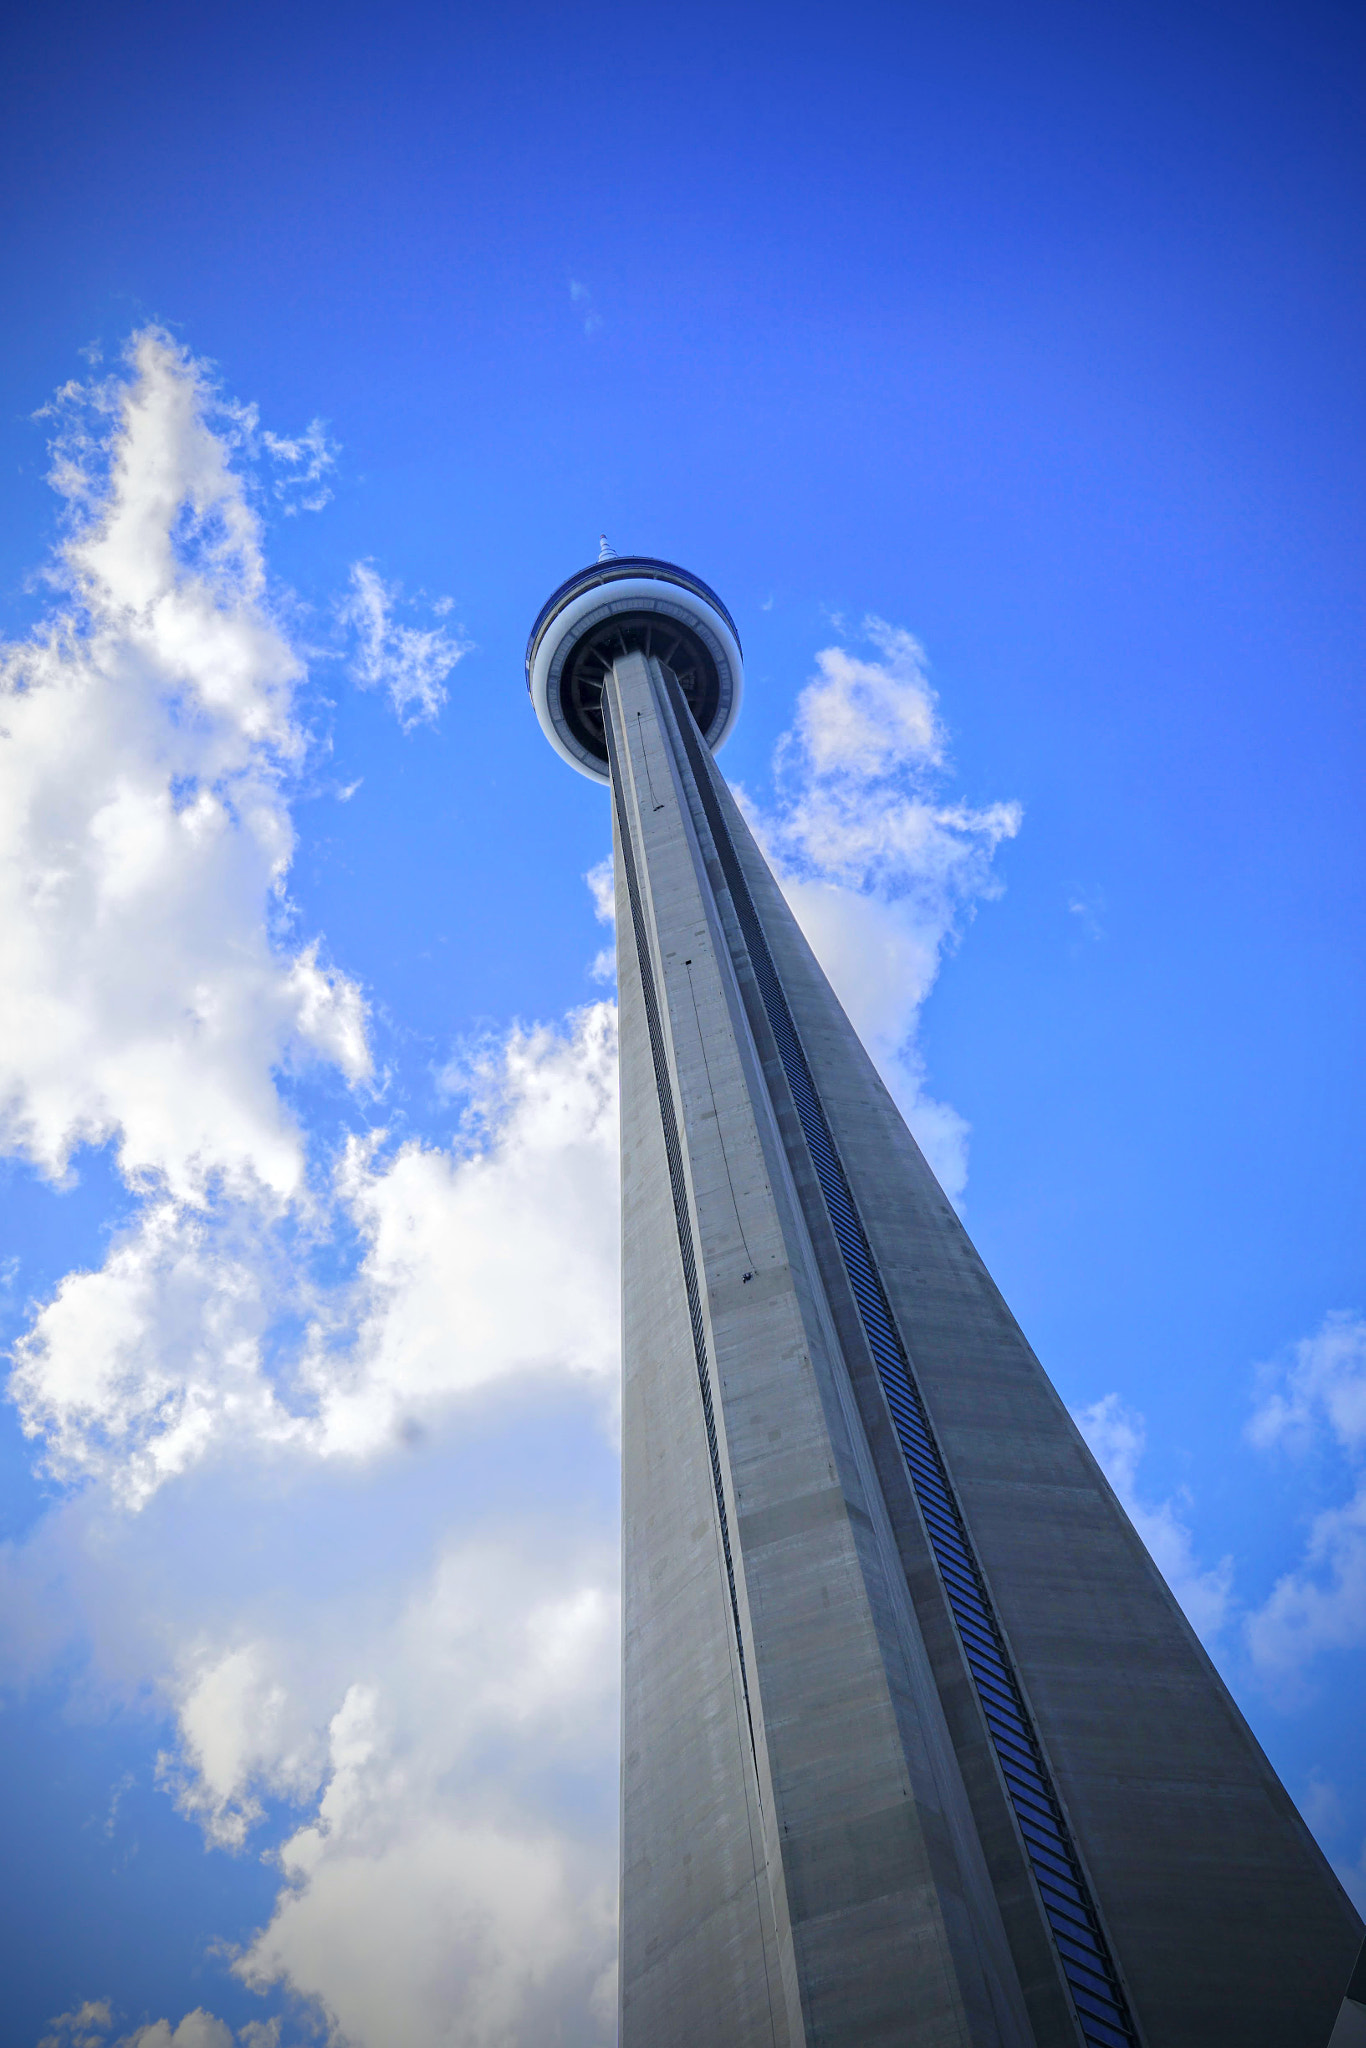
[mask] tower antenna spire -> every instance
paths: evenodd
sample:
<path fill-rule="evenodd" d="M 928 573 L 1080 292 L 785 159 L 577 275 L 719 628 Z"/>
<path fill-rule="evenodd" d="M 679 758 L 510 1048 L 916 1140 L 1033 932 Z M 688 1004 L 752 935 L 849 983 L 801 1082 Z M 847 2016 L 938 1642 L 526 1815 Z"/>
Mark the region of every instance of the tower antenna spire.
<path fill-rule="evenodd" d="M 605 533 L 600 535 L 600 545 L 598 555 L 599 562 L 617 559 L 617 550 L 610 545 Z"/>

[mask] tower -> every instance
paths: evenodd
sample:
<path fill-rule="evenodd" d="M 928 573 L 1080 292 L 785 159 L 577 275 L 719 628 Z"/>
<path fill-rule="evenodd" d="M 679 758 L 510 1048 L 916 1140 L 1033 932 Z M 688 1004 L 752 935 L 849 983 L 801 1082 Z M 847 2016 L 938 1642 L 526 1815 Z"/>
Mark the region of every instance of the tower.
<path fill-rule="evenodd" d="M 1059 1401 L 826 982 L 712 758 L 738 714 L 743 670 L 736 626 L 716 593 L 675 565 L 609 551 L 554 592 L 530 633 L 526 678 L 542 729 L 565 761 L 611 788 L 621 1021 L 623 1230 L 623 1673 L 620 2048 L 1326 2048 L 1362 1937 L 1357 1917 Z"/>

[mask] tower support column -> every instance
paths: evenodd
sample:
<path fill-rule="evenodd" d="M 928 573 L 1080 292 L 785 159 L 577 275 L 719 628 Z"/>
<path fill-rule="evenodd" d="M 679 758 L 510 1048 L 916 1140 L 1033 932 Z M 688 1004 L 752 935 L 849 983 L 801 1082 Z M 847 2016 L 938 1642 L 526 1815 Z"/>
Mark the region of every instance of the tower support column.
<path fill-rule="evenodd" d="M 539 613 L 527 645 L 527 687 L 547 741 L 579 773 L 610 786 L 615 840 L 621 1039 L 623 1234 L 623 1667 L 621 2048 L 1320 2048 L 1355 2023 L 1362 1924 L 1100 1471 L 851 1027 L 712 757 L 735 720 L 744 679 L 736 624 L 715 592 L 677 564 L 610 555 L 562 584 Z"/>
<path fill-rule="evenodd" d="M 616 661 L 607 693 L 616 836 L 623 1035 L 625 1583 L 622 1964 L 622 2048 L 701 2041 L 902 2044 L 914 2013 L 917 2043 L 1022 2047 L 1033 2038 L 886 1513 L 874 1477 L 708 869 L 701 808 L 661 664 L 637 652 Z"/>

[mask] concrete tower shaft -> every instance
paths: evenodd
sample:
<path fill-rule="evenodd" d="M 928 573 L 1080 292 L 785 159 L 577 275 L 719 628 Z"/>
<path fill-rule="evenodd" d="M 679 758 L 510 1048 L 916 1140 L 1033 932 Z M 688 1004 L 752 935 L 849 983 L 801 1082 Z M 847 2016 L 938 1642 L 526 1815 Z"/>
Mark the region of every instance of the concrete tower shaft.
<path fill-rule="evenodd" d="M 622 1053 L 624 1582 L 621 2047 L 915 2048 L 1325 2048 L 1362 1932 L 1352 1910 L 1054 1393 L 848 1023 L 717 771 L 688 693 L 654 646 L 637 641 L 605 661 L 598 717 L 614 815 Z M 538 710 L 560 752 L 547 656 Z M 533 632 L 529 680 L 554 632 Z"/>

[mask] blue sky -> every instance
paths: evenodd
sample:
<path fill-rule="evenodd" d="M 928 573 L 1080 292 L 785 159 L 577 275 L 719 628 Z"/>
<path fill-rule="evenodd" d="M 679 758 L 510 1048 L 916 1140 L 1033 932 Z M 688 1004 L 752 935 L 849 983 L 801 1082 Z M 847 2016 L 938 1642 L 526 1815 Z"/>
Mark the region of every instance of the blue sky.
<path fill-rule="evenodd" d="M 1258 1733 L 1360 1903 L 1366 1899 L 1366 1277 L 1362 1265 L 1363 31 L 1351 8 L 1036 6 L 622 9 L 100 9 L 56 4 L 5 25 L 0 624 L 5 641 L 3 1318 L 15 1376 L 0 1426 L 8 2048 L 285 2048 L 334 2036 L 360 2048 L 610 2039 L 615 1803 L 615 1169 L 612 987 L 590 877 L 608 850 L 606 803 L 539 739 L 521 678 L 526 628 L 549 589 L 610 539 L 689 564 L 725 596 L 745 642 L 748 697 L 725 757 L 832 972 L 1048 1370 L 1086 1427 Z"/>

